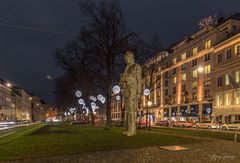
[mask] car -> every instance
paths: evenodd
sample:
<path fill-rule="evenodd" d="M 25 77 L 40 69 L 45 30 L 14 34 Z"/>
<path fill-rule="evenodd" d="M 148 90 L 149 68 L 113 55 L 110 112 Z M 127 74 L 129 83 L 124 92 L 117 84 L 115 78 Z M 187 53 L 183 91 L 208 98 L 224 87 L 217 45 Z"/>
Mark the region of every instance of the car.
<path fill-rule="evenodd" d="M 170 122 L 169 124 L 169 121 L 159 121 L 155 124 L 158 126 L 169 126 Z"/>
<path fill-rule="evenodd" d="M 200 128 L 213 129 L 219 129 L 220 128 L 218 124 L 214 122 L 208 121 L 201 121 L 203 122 L 196 123 L 196 128 Z"/>
<path fill-rule="evenodd" d="M 240 130 L 240 122 L 236 122 L 238 121 L 234 122 L 226 123 L 222 125 L 221 124 L 221 129 L 226 130 Z"/>
<path fill-rule="evenodd" d="M 171 124 L 171 126 L 176 127 L 192 127 L 193 125 L 193 123 L 192 122 L 184 121 L 172 121 Z"/>

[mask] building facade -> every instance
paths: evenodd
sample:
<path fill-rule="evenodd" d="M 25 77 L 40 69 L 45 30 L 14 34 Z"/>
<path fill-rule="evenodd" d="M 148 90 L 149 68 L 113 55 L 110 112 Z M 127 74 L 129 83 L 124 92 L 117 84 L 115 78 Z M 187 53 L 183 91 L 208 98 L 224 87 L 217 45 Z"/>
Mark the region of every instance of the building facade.
<path fill-rule="evenodd" d="M 12 90 L 16 100 L 16 120 L 22 121 L 23 120 L 31 121 L 32 120 L 31 103 L 31 97 L 26 91 L 21 88 L 15 87 L 13 87 Z"/>
<path fill-rule="evenodd" d="M 7 121 L 14 120 L 15 116 L 15 112 L 14 99 L 12 99 L 11 92 L 11 88 L 8 87 L 4 81 L 0 79 L 0 121 Z"/>
<path fill-rule="evenodd" d="M 141 103 L 138 112 L 138 119 L 154 124 L 159 121 L 216 121 L 221 122 L 240 121 L 240 34 L 240 18 L 232 17 L 222 20 L 212 25 L 206 26 L 190 36 L 161 52 L 143 64 L 143 80 L 142 84 L 143 90 L 147 89 L 150 91 L 149 95 L 143 95 Z M 118 102 L 113 97 L 112 106 L 112 117 L 117 119 L 121 115 Z"/>
<path fill-rule="evenodd" d="M 214 26 L 209 26 L 200 30 L 189 37 L 169 48 L 163 53 L 146 62 L 144 66 L 150 68 L 143 80 L 143 88 L 150 88 L 150 93 L 149 97 L 143 96 L 142 108 L 147 116 L 146 117 L 154 123 L 159 120 L 169 120 L 173 121 L 182 120 L 196 121 L 211 120 L 224 121 L 222 122 L 239 120 L 240 116 L 239 115 L 240 104 L 239 97 L 239 82 L 240 66 L 239 62 L 240 38 L 240 20 L 230 18 Z M 151 106 L 147 105 L 147 101 L 151 101 Z M 154 67 L 155 71 L 151 71 L 151 66 Z"/>
<path fill-rule="evenodd" d="M 46 119 L 47 106 L 45 102 L 38 97 L 32 94 L 31 97 L 31 106 L 32 120 L 35 121 L 42 121 Z"/>

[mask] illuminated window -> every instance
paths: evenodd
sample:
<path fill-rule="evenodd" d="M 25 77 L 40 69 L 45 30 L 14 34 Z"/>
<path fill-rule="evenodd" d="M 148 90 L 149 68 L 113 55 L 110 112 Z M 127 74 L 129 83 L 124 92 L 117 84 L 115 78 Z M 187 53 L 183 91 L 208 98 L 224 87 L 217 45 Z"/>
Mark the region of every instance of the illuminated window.
<path fill-rule="evenodd" d="M 196 78 L 198 74 L 198 70 L 193 70 L 192 75 L 193 78 Z"/>
<path fill-rule="evenodd" d="M 230 81 L 229 76 L 227 73 L 225 76 L 225 85 L 229 85 L 230 82 L 229 79 Z"/>
<path fill-rule="evenodd" d="M 172 78 L 172 83 L 176 84 L 177 80 L 177 78 L 175 77 Z"/>
<path fill-rule="evenodd" d="M 198 50 L 198 48 L 196 47 L 192 49 L 192 53 L 193 55 L 197 54 Z"/>
<path fill-rule="evenodd" d="M 240 82 L 240 71 L 236 71 L 238 72 L 235 72 L 235 82 L 238 83 Z"/>
<path fill-rule="evenodd" d="M 186 81 L 186 74 L 183 74 L 182 77 L 182 81 Z"/>
<path fill-rule="evenodd" d="M 235 98 L 235 104 L 240 104 L 240 90 L 238 90 L 234 92 L 235 96 L 234 100 Z"/>
<path fill-rule="evenodd" d="M 205 42 L 205 49 L 212 47 L 211 46 L 211 40 L 209 40 Z"/>
<path fill-rule="evenodd" d="M 225 93 L 224 96 L 224 104 L 226 105 L 230 105 L 230 94 L 229 93 Z"/>
<path fill-rule="evenodd" d="M 216 102 L 216 106 L 220 106 L 220 95 L 216 95 L 215 98 Z"/>
<path fill-rule="evenodd" d="M 236 45 L 235 48 L 235 55 L 240 55 L 240 44 L 238 45 Z"/>
<path fill-rule="evenodd" d="M 209 74 L 211 71 L 211 65 L 208 65 L 204 67 L 204 70 L 205 74 Z"/>
<path fill-rule="evenodd" d="M 175 58 L 172 60 L 174 65 L 175 64 L 177 63 L 177 58 Z"/>
<path fill-rule="evenodd" d="M 186 53 L 184 53 L 181 55 L 181 59 L 184 60 L 186 59 Z"/>
<path fill-rule="evenodd" d="M 193 90 L 197 89 L 197 81 L 194 81 L 194 83 L 193 81 L 191 86 Z"/>

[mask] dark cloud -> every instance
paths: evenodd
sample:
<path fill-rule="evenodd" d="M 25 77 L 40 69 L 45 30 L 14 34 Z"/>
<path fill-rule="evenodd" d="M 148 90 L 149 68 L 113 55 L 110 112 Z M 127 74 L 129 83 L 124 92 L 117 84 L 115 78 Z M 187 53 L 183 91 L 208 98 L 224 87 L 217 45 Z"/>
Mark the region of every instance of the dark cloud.
<path fill-rule="evenodd" d="M 38 95 L 51 104 L 53 103 L 53 85 L 52 81 L 46 79 L 46 75 L 59 76 L 62 71 L 56 64 L 52 55 L 56 48 L 62 47 L 66 41 L 72 40 L 73 36 L 66 36 L 49 33 L 45 33 L 0 26 L 0 77 L 11 81 L 15 84 L 21 86 Z M 175 0 L 124 0 L 120 0 L 121 5 L 127 26 L 131 29 L 141 34 L 146 40 L 150 40 L 154 34 L 158 34 L 162 42 L 165 47 L 192 33 L 198 29 L 197 25 L 201 18 L 218 13 L 225 15 L 235 12 L 240 11 L 240 0 L 194 0 L 183 0 L 179 1 Z M 37 28 L 63 32 L 65 33 L 76 34 L 79 30 L 84 21 L 84 19 L 78 11 L 78 0 L 0 0 L 0 23 L 6 23 Z"/>

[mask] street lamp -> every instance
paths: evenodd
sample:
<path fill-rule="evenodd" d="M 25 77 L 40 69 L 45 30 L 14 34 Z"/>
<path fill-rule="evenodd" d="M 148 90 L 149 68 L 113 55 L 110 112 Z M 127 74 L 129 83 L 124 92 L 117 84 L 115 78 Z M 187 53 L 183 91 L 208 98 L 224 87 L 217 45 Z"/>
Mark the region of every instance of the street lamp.
<path fill-rule="evenodd" d="M 204 69 L 202 68 L 204 67 L 199 66 L 201 67 L 198 67 L 197 71 L 201 73 L 202 73 Z"/>
<path fill-rule="evenodd" d="M 148 108 L 152 106 L 152 101 L 148 101 L 147 104 L 148 104 L 147 107 L 147 114 L 148 126 L 148 130 L 151 130 L 151 126 L 150 117 L 148 112 Z"/>
<path fill-rule="evenodd" d="M 148 106 L 150 107 L 152 105 L 152 101 L 148 101 Z"/>
<path fill-rule="evenodd" d="M 11 88 L 12 86 L 12 84 L 8 82 L 6 84 L 7 87 Z"/>
<path fill-rule="evenodd" d="M 121 99 L 120 95 L 117 95 L 116 98 L 117 102 L 118 101 Z"/>
<path fill-rule="evenodd" d="M 120 86 L 116 85 L 113 87 L 113 93 L 118 94 L 121 90 Z"/>

